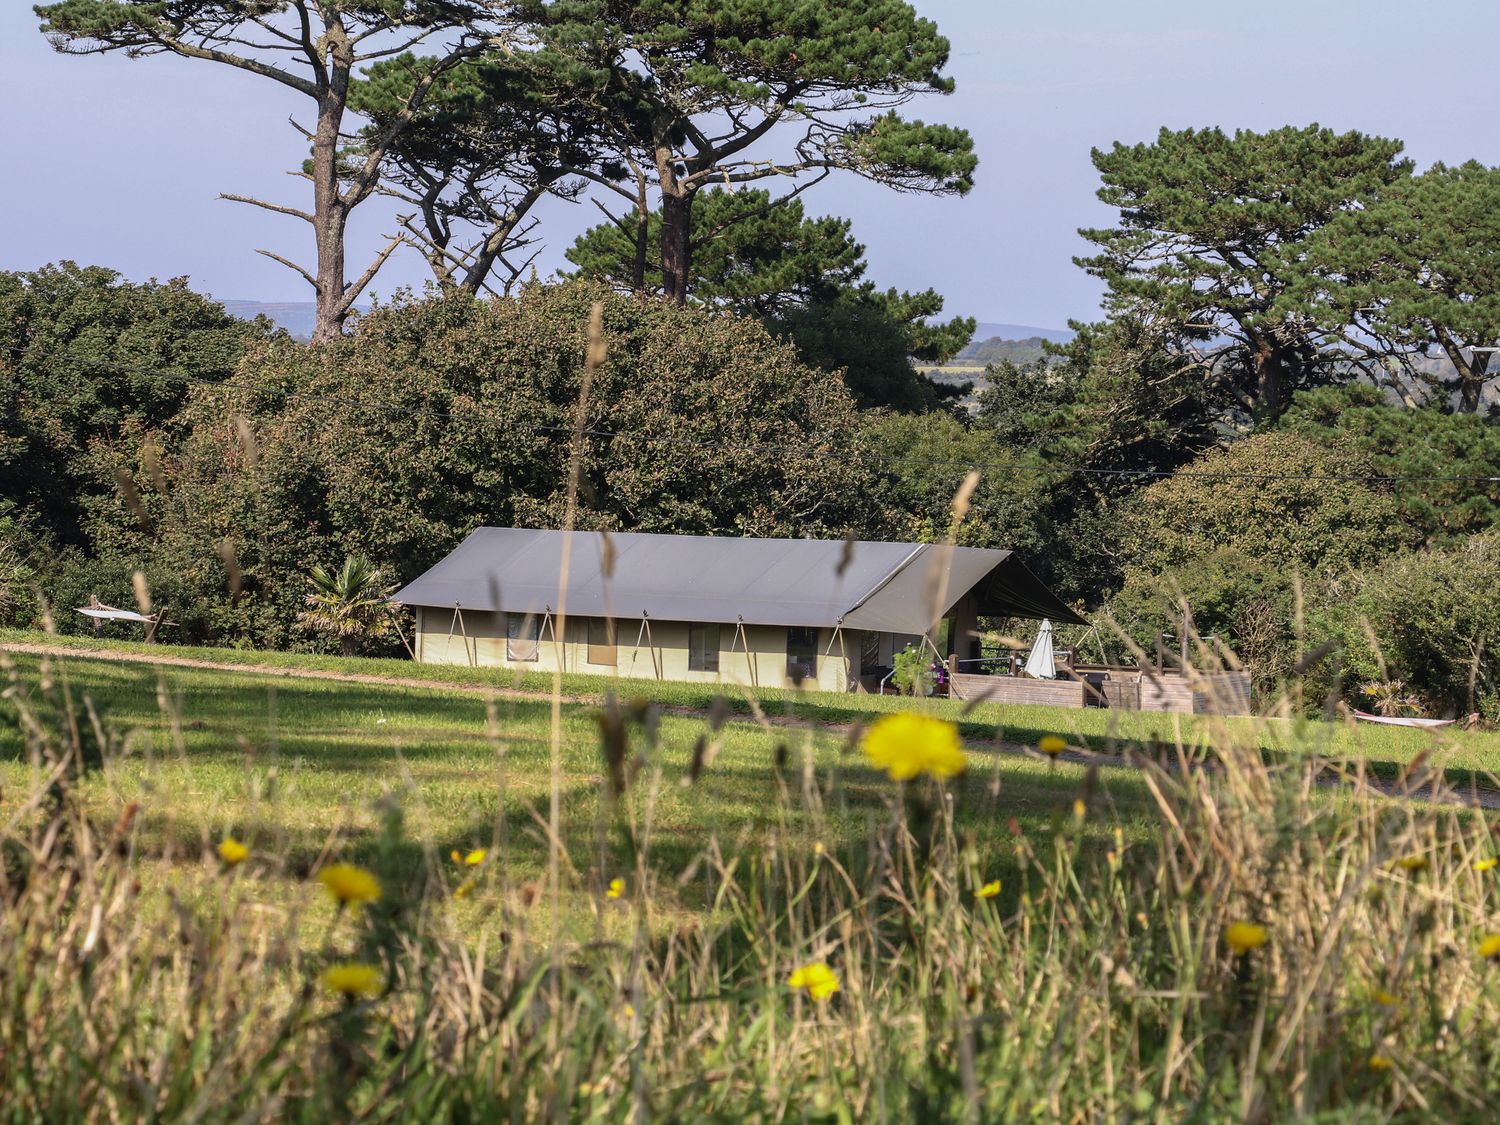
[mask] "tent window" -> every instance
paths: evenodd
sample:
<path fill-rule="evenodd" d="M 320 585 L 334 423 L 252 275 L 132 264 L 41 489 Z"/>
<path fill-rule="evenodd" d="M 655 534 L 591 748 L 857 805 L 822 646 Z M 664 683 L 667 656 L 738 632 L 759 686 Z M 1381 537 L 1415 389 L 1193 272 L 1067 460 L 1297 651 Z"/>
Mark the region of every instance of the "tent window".
<path fill-rule="evenodd" d="M 693 624 L 689 626 L 688 647 L 688 666 L 691 671 L 718 672 L 721 637 L 719 624 Z"/>
<path fill-rule="evenodd" d="M 589 618 L 587 624 L 587 652 L 586 659 L 589 664 L 613 667 L 617 665 L 617 647 L 615 627 L 613 620 L 608 618 Z"/>
<path fill-rule="evenodd" d="M 879 633 L 873 632 L 866 632 L 862 634 L 860 663 L 861 673 L 874 673 L 880 666 L 881 637 Z"/>
<path fill-rule="evenodd" d="M 801 627 L 790 627 L 787 631 L 787 676 L 794 681 L 815 679 L 817 675 L 818 633 L 817 628 Z"/>
<path fill-rule="evenodd" d="M 507 659 L 511 661 L 534 661 L 538 660 L 540 621 L 534 614 L 507 614 Z"/>

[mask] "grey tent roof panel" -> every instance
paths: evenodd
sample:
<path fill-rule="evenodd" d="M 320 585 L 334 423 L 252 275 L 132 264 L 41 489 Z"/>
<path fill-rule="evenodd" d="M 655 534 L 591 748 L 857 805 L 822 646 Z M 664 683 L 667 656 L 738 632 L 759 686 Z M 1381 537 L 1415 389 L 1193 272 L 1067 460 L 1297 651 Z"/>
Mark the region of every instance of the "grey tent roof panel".
<path fill-rule="evenodd" d="M 739 538 L 611 532 L 614 561 L 611 575 L 603 573 L 604 537 L 599 533 L 480 527 L 444 559 L 397 593 L 395 600 L 407 605 L 537 614 L 558 610 L 565 543 L 568 551 L 567 611 L 575 615 L 756 624 L 786 626 L 834 626 L 916 634 L 929 628 L 934 594 L 943 585 L 942 613 L 971 589 L 978 589 L 983 615 L 1049 616 L 1064 621 L 1079 620 L 1008 551 L 883 542 L 854 542 L 841 574 L 844 541 Z"/>

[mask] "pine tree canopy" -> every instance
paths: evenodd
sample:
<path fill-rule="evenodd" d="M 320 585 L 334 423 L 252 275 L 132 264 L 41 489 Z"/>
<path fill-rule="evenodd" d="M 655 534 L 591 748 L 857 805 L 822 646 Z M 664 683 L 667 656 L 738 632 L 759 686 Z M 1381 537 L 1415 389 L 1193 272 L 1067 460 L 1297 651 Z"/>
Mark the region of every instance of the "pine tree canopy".
<path fill-rule="evenodd" d="M 1439 163 L 1422 174 L 1393 183 L 1368 207 L 1339 214 L 1310 239 L 1300 282 L 1283 296 L 1282 304 L 1317 308 L 1325 323 L 1348 323 L 1348 345 L 1368 355 L 1396 361 L 1410 380 L 1419 380 L 1458 391 L 1458 409 L 1470 413 L 1480 410 L 1492 354 L 1471 348 L 1500 345 L 1500 171 L 1472 161 L 1454 168 Z M 1415 363 L 1435 345 L 1452 365 L 1452 379 Z"/>
<path fill-rule="evenodd" d="M 1120 212 L 1118 226 L 1079 232 L 1101 251 L 1078 262 L 1106 282 L 1108 309 L 1150 314 L 1185 328 L 1200 340 L 1230 340 L 1219 358 L 1241 389 L 1247 405 L 1275 417 L 1297 387 L 1318 383 L 1340 358 L 1321 349 L 1319 328 L 1307 309 L 1277 301 L 1296 281 L 1311 235 L 1340 214 L 1372 205 L 1389 186 L 1410 177 L 1411 162 L 1400 159 L 1401 142 L 1354 132 L 1340 133 L 1316 125 L 1228 135 L 1219 129 L 1162 131 L 1155 142 L 1094 151 L 1093 160 L 1102 177 L 1099 199 Z"/>

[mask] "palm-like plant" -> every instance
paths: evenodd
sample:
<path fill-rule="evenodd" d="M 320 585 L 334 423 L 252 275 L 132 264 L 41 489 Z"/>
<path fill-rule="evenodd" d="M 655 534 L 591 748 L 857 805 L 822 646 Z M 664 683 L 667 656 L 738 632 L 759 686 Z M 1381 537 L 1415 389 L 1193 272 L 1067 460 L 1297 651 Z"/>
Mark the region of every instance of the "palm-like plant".
<path fill-rule="evenodd" d="M 364 639 L 387 635 L 394 629 L 399 607 L 388 600 L 397 586 L 386 584 L 384 570 L 362 556 L 350 555 L 336 574 L 331 574 L 320 565 L 315 565 L 309 575 L 310 590 L 306 597 L 307 608 L 299 615 L 299 625 L 314 631 L 332 634 L 338 638 L 343 656 L 354 656 Z"/>

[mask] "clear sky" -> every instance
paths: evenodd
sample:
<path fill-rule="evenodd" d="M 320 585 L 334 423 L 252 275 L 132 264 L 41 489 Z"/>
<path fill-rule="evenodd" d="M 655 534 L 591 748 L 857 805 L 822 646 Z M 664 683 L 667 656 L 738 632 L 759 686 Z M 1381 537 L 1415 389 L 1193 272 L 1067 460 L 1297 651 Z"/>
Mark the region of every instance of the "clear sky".
<path fill-rule="evenodd" d="M 953 41 L 957 93 L 912 108 L 911 115 L 963 125 L 974 133 L 981 160 L 978 187 L 962 201 L 903 196 L 853 180 L 825 183 L 805 197 L 811 210 L 851 216 L 879 284 L 944 292 L 950 313 L 1051 328 L 1094 312 L 1099 290 L 1070 260 L 1084 248 L 1075 229 L 1108 220 L 1096 200 L 1090 147 L 1149 139 L 1162 125 L 1263 128 L 1313 122 L 1402 138 L 1419 165 L 1473 158 L 1500 165 L 1500 86 L 1494 52 L 1500 37 L 1500 6 L 1492 0 L 1265 0 L 1243 5 L 1203 0 L 915 0 Z M 0 181 L 0 269 L 25 269 L 63 258 L 111 266 L 134 280 L 188 275 L 196 286 L 223 298 L 309 299 L 307 283 L 253 251 L 264 246 L 304 262 L 312 255 L 306 225 L 215 199 L 223 190 L 305 204 L 306 185 L 284 175 L 305 152 L 285 119 L 302 100 L 269 82 L 211 64 L 172 59 L 70 58 L 54 54 L 37 31 L 29 0 L 0 0 L 0 145 L 10 171 Z M 598 214 L 590 207 L 557 205 L 545 213 L 550 247 L 541 264 L 545 274 L 562 264 L 561 249 Z M 353 269 L 392 226 L 390 214 L 372 209 L 354 224 Z M 377 293 L 423 282 L 427 268 L 415 254 L 402 253 L 377 278 Z"/>

